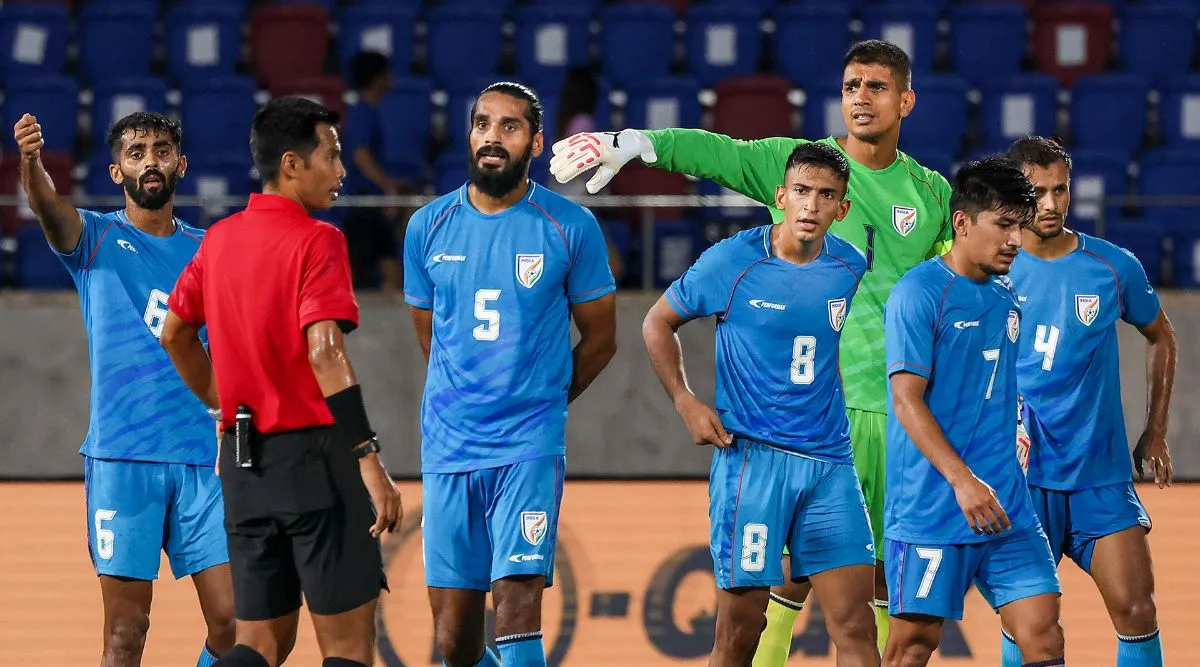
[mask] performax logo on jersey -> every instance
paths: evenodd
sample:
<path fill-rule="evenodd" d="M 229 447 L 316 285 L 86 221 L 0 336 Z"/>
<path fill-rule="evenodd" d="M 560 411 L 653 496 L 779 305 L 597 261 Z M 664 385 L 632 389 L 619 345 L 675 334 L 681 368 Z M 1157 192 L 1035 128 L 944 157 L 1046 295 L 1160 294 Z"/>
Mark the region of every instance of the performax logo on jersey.
<path fill-rule="evenodd" d="M 442 253 L 433 257 L 433 262 L 437 263 L 450 262 L 464 262 L 466 258 L 465 255 L 455 255 Z"/>
<path fill-rule="evenodd" d="M 780 311 L 785 311 L 787 306 L 778 304 L 759 299 L 755 299 L 748 302 L 752 307 L 763 309 L 768 309 Z"/>
<path fill-rule="evenodd" d="M 980 325 L 980 321 L 976 320 L 974 321 L 956 321 L 953 326 L 957 329 L 964 330 L 968 328 L 977 327 Z"/>

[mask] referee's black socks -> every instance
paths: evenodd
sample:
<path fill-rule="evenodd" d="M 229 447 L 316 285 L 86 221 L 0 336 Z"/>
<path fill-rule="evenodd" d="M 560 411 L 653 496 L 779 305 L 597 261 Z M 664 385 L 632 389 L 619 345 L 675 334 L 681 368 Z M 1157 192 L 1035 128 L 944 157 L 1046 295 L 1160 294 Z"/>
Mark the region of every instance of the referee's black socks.
<path fill-rule="evenodd" d="M 322 667 L 369 667 L 365 664 L 357 661 L 344 658 L 327 657 L 323 660 Z"/>
<path fill-rule="evenodd" d="M 247 646 L 238 644 L 224 656 L 215 662 L 214 667 L 270 667 L 268 661 L 260 654 L 253 649 Z"/>

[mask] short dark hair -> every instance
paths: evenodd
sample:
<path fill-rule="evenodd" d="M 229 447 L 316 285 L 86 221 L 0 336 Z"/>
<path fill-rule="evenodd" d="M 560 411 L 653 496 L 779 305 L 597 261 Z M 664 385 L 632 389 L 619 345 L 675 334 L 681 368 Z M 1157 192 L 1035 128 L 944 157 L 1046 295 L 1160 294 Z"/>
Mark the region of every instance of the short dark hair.
<path fill-rule="evenodd" d="M 377 78 L 387 73 L 390 69 L 390 61 L 386 55 L 373 51 L 360 51 L 349 61 L 349 82 L 353 90 L 359 91 L 372 85 Z"/>
<path fill-rule="evenodd" d="M 1015 141 L 1010 147 L 1006 156 L 1023 168 L 1030 165 L 1044 168 L 1060 161 L 1065 163 L 1069 172 L 1073 163 L 1069 154 L 1055 138 L 1039 136 L 1027 136 Z"/>
<path fill-rule="evenodd" d="M 479 97 L 490 92 L 499 92 L 515 98 L 525 100 L 527 104 L 524 115 L 531 128 L 531 135 L 543 130 L 543 119 L 544 109 L 538 94 L 530 87 L 520 83 L 508 81 L 501 81 L 490 84 L 480 92 L 471 108 L 469 121 L 473 123 Z"/>
<path fill-rule="evenodd" d="M 316 127 L 320 124 L 336 125 L 340 119 L 340 114 L 310 100 L 299 97 L 282 97 L 270 100 L 256 115 L 253 121 L 250 136 L 250 150 L 254 164 L 263 183 L 275 182 L 279 174 L 281 157 L 288 152 L 294 152 L 307 159 L 319 143 Z"/>
<path fill-rule="evenodd" d="M 155 112 L 136 112 L 118 120 L 109 129 L 106 140 L 114 160 L 119 154 L 122 147 L 122 136 L 127 129 L 145 133 L 162 133 L 168 135 L 177 148 L 181 148 L 182 142 L 182 129 L 180 123 L 163 114 Z"/>
<path fill-rule="evenodd" d="M 788 157 L 785 168 L 785 174 L 798 166 L 814 166 L 826 168 L 832 171 L 844 185 L 848 185 L 850 170 L 849 164 L 844 155 L 839 151 L 826 144 L 817 142 L 805 142 L 798 145 Z"/>
<path fill-rule="evenodd" d="M 873 64 L 886 66 L 891 70 L 895 79 L 901 90 L 911 89 L 911 62 L 905 51 L 894 43 L 875 39 L 857 42 L 850 48 L 843 60 L 843 70 L 851 64 Z"/>
<path fill-rule="evenodd" d="M 973 219 L 981 212 L 988 211 L 1011 215 L 1020 219 L 1023 227 L 1033 222 L 1036 210 L 1037 198 L 1034 189 L 1016 162 L 1001 156 L 993 156 L 970 162 L 959 169 L 956 175 L 950 206 L 952 212 L 963 211 Z"/>

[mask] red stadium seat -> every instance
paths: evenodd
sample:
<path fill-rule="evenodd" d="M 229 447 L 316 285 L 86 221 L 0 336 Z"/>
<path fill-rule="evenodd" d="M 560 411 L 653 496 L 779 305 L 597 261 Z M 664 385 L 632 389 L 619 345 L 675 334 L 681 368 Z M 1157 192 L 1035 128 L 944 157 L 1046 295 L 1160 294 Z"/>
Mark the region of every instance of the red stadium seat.
<path fill-rule="evenodd" d="M 346 90 L 346 84 L 341 78 L 328 76 L 316 76 L 283 80 L 270 88 L 271 97 L 294 96 L 305 97 L 336 111 L 344 115 L 346 108 L 344 97 Z"/>
<path fill-rule="evenodd" d="M 292 5 L 264 5 L 255 9 L 252 16 L 250 32 L 251 56 L 257 78 L 269 89 L 285 80 L 322 75 L 329 39 L 329 16 L 327 10 L 319 5 L 296 4 Z"/>
<path fill-rule="evenodd" d="M 686 175 L 649 167 L 635 160 L 620 170 L 612 181 L 612 194 L 631 196 L 652 195 L 689 195 L 689 185 Z M 676 219 L 682 216 L 683 209 L 677 207 L 653 209 L 656 219 Z M 641 209 L 625 209 L 621 216 L 640 227 Z"/>
<path fill-rule="evenodd" d="M 55 185 L 57 192 L 62 195 L 71 195 L 75 185 L 72 173 L 75 161 L 69 153 L 42 152 L 42 160 Z M 0 163 L 0 196 L 14 196 L 21 192 L 19 166 L 20 156 L 17 151 L 6 153 Z M 19 207 L 0 207 L 0 232 L 7 235 L 12 234 L 18 229 L 30 223 L 36 224 L 36 220 L 26 204 Z"/>
<path fill-rule="evenodd" d="M 792 108 L 788 98 L 791 85 L 785 78 L 772 75 L 756 75 L 726 80 L 715 85 L 717 100 L 713 109 L 714 131 L 739 139 L 754 139 L 766 137 L 793 135 Z"/>
<path fill-rule="evenodd" d="M 632 0 L 636 4 L 663 4 L 673 7 L 680 17 L 684 16 L 686 13 L 691 0 Z"/>
<path fill-rule="evenodd" d="M 1110 55 L 1113 39 L 1113 7 L 1105 2 L 1063 2 L 1059 3 L 1039 3 L 1032 8 L 1034 24 L 1032 40 L 1034 60 L 1038 69 L 1055 77 L 1063 86 L 1070 87 L 1078 76 L 1102 73 Z"/>

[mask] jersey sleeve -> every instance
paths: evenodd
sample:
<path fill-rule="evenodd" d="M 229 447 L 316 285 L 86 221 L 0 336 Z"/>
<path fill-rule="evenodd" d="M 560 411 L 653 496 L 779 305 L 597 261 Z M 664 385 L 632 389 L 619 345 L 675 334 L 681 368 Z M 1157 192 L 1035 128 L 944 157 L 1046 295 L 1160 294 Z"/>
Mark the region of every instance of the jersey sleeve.
<path fill-rule="evenodd" d="M 917 281 L 901 279 L 887 300 L 885 312 L 885 342 L 888 376 L 901 372 L 909 372 L 928 379 L 932 373 L 934 342 L 936 330 L 936 316 L 934 299 Z"/>
<path fill-rule="evenodd" d="M 330 225 L 320 225 L 306 248 L 300 277 L 299 323 L 302 331 L 313 323 L 325 320 L 335 320 L 347 333 L 358 327 L 359 309 L 353 292 L 347 244 L 344 235 L 336 228 Z"/>
<path fill-rule="evenodd" d="M 951 224 L 950 197 L 952 193 L 950 185 L 941 174 L 930 170 L 933 179 L 932 183 L 936 198 L 941 217 L 941 229 L 933 245 L 927 255 L 927 259 L 943 255 L 948 252 L 953 242 L 953 228 Z"/>
<path fill-rule="evenodd" d="M 81 235 L 75 248 L 70 253 L 62 253 L 52 247 L 51 248 L 65 266 L 73 275 L 85 270 L 103 235 L 106 228 L 111 221 L 101 214 L 96 212 L 84 209 L 77 209 L 81 219 Z"/>
<path fill-rule="evenodd" d="M 403 258 L 404 281 L 403 288 L 406 303 L 417 308 L 432 309 L 433 305 L 434 288 L 425 263 L 425 255 L 426 233 L 428 217 L 427 209 L 421 208 L 411 217 L 405 231 Z"/>
<path fill-rule="evenodd" d="M 783 182 L 786 163 L 792 151 L 806 140 L 784 137 L 768 138 L 751 141 L 737 140 L 727 136 L 696 129 L 644 130 L 654 146 L 658 160 L 650 166 L 697 177 L 710 179 L 732 190 L 769 206 L 774 205 L 776 188 Z"/>
<path fill-rule="evenodd" d="M 704 252 L 697 261 L 669 286 L 665 293 L 666 300 L 680 316 L 689 320 L 707 316 L 723 314 L 728 307 L 731 296 L 732 281 L 729 276 L 733 268 L 731 264 L 732 259 L 727 250 L 730 239 L 715 245 Z"/>
<path fill-rule="evenodd" d="M 168 310 L 174 313 L 187 324 L 194 327 L 203 327 L 206 322 L 203 288 L 204 266 L 204 243 L 200 247 L 181 273 L 168 297 Z M 205 331 L 201 342 L 207 342 L 207 335 Z"/>
<path fill-rule="evenodd" d="M 1154 322 L 1161 309 L 1160 300 L 1140 262 L 1130 253 L 1122 248 L 1122 260 L 1119 264 L 1121 295 L 1120 293 L 1122 318 L 1127 322 L 1138 327 L 1144 327 Z"/>
<path fill-rule="evenodd" d="M 567 294 L 570 304 L 577 304 L 598 299 L 615 291 L 615 281 L 610 268 L 607 241 L 599 224 L 593 215 L 586 209 L 579 207 L 573 224 L 569 225 L 566 231 L 570 248 L 570 267 L 567 279 Z"/>

